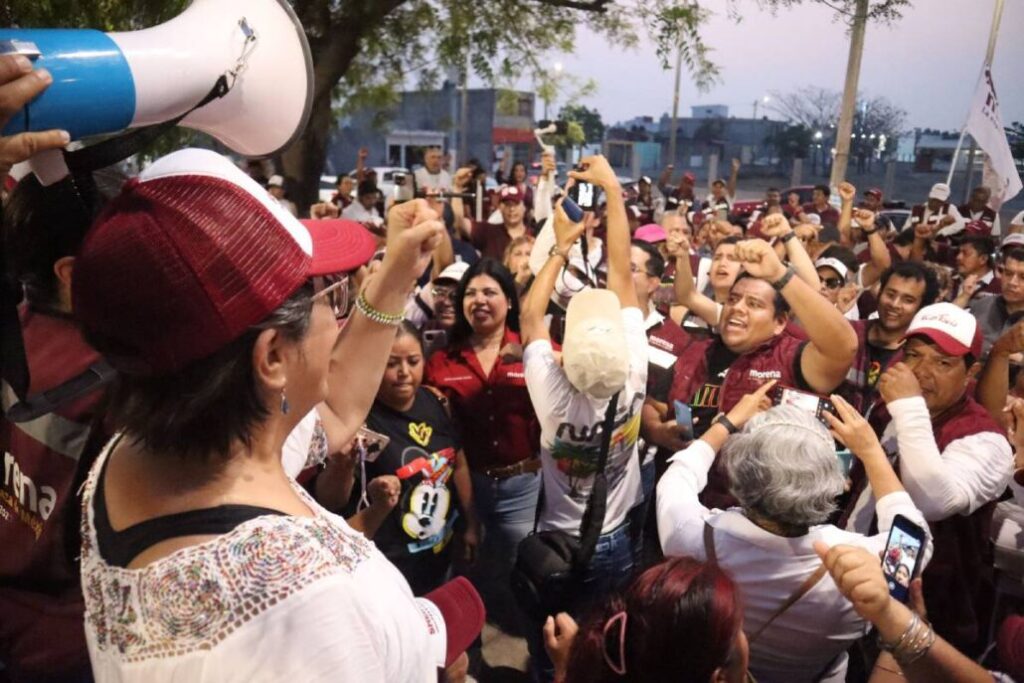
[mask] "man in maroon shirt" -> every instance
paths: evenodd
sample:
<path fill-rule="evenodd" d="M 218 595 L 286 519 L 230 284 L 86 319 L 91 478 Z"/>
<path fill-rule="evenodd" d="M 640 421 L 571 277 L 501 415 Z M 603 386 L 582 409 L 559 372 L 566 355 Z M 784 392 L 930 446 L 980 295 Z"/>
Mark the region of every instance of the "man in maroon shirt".
<path fill-rule="evenodd" d="M 500 203 L 499 208 L 502 220 L 502 224 L 495 224 L 485 221 L 473 221 L 468 237 L 471 242 L 484 258 L 493 258 L 499 261 L 503 260 L 506 248 L 517 237 L 535 234 L 526 223 L 526 210 L 523 194 L 517 186 L 503 186 L 499 192 Z M 464 192 L 468 178 L 460 171 L 453 179 L 454 192 Z M 462 199 L 452 199 L 452 207 L 456 216 L 462 215 Z"/>
<path fill-rule="evenodd" d="M 829 202 L 830 188 L 823 184 L 814 186 L 811 202 L 802 206 L 796 215 L 796 219 L 800 222 L 807 222 L 808 215 L 815 215 L 819 216 L 822 228 L 819 237 L 820 242 L 830 242 L 839 241 L 839 233 L 838 229 L 839 213 Z"/>
<path fill-rule="evenodd" d="M 984 296 L 999 295 L 1002 290 L 1001 281 L 994 269 L 995 255 L 995 244 L 991 237 L 973 235 L 963 238 L 955 258 L 958 277 L 957 294 L 954 302 L 965 309 L 970 302 Z"/>

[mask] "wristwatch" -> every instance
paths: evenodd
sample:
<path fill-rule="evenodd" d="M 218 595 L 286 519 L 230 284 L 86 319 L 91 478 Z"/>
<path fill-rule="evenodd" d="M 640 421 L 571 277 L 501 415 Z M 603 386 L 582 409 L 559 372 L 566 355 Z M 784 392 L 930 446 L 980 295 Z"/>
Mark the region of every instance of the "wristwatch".
<path fill-rule="evenodd" d="M 548 254 L 549 258 L 555 256 L 561 257 L 567 264 L 569 260 L 567 252 L 559 249 L 557 244 L 551 247 Z"/>
<path fill-rule="evenodd" d="M 787 243 L 792 239 L 796 237 L 795 231 L 792 230 L 780 238 L 780 240 L 783 244 Z"/>
<path fill-rule="evenodd" d="M 712 424 L 719 424 L 725 428 L 730 435 L 736 434 L 739 430 L 727 417 L 724 413 L 721 413 L 714 419 Z"/>
<path fill-rule="evenodd" d="M 780 291 L 788 284 L 795 274 L 795 270 L 791 265 L 787 267 L 783 276 L 774 282 L 770 283 L 776 291 Z"/>

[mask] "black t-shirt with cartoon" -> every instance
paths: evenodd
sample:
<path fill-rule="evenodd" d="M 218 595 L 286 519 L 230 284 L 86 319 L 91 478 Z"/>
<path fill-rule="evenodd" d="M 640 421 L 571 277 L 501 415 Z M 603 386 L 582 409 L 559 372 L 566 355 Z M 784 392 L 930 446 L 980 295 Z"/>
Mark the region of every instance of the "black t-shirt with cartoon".
<path fill-rule="evenodd" d="M 450 562 L 450 545 L 455 521 L 459 516 L 453 477 L 458 446 L 455 429 L 440 400 L 427 389 L 419 388 L 412 409 L 403 413 L 376 402 L 367 418 L 367 428 L 390 437 L 390 442 L 374 462 L 365 464 L 367 481 L 381 475 L 397 475 L 401 483 L 401 496 L 398 504 L 378 530 L 373 539 L 379 548 L 405 576 L 416 595 L 421 595 L 443 584 Z M 353 503 L 360 497 L 357 485 Z"/>

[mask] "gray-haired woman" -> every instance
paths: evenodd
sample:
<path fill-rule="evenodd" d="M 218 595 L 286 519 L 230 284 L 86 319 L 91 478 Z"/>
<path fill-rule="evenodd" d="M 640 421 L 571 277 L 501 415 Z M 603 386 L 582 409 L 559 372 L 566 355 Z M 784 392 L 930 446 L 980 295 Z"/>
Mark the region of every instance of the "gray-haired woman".
<path fill-rule="evenodd" d="M 718 563 L 733 577 L 744 599 L 744 630 L 750 641 L 750 669 L 759 681 L 842 681 L 845 677 L 847 648 L 870 627 L 830 581 L 821 581 L 821 562 L 813 547 L 814 541 L 859 546 L 877 553 L 883 550 L 894 516 L 900 514 L 926 529 L 925 521 L 900 483 L 879 443 L 866 421 L 838 396 L 832 396 L 839 418 L 827 415 L 833 435 L 812 415 L 794 406 L 778 406 L 764 412 L 771 383 L 742 399 L 728 414 L 719 416 L 704 436 L 674 456 L 658 487 L 658 529 L 664 552 L 668 556 L 685 555 Z M 836 456 L 832 435 L 843 442 L 863 463 L 878 499 L 878 535 L 862 536 L 824 523 L 835 510 L 835 499 L 843 492 L 845 481 Z M 723 455 L 738 508 L 708 510 L 697 501 L 716 453 L 729 440 Z M 927 541 L 924 560 L 931 554 L 931 539 Z"/>

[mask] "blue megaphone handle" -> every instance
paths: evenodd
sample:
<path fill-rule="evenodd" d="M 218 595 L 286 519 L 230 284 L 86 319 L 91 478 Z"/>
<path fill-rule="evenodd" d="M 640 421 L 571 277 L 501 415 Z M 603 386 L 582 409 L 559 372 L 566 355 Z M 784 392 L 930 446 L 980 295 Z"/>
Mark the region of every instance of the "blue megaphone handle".
<path fill-rule="evenodd" d="M 88 29 L 1 29 L 0 34 L 0 52 L 10 52 L 18 44 L 34 44 L 40 55 L 33 60 L 35 68 L 45 68 L 53 75 L 53 82 L 45 91 L 14 117 L 2 131 L 5 136 L 27 131 L 40 131 L 54 128 L 67 130 L 73 139 L 123 130 L 129 126 L 135 114 L 136 96 L 134 81 L 128 62 L 114 41 L 104 32 Z"/>
<path fill-rule="evenodd" d="M 562 203 L 562 207 L 568 217 L 572 222 L 577 223 L 583 220 L 583 211 L 573 200 L 566 196 Z"/>

